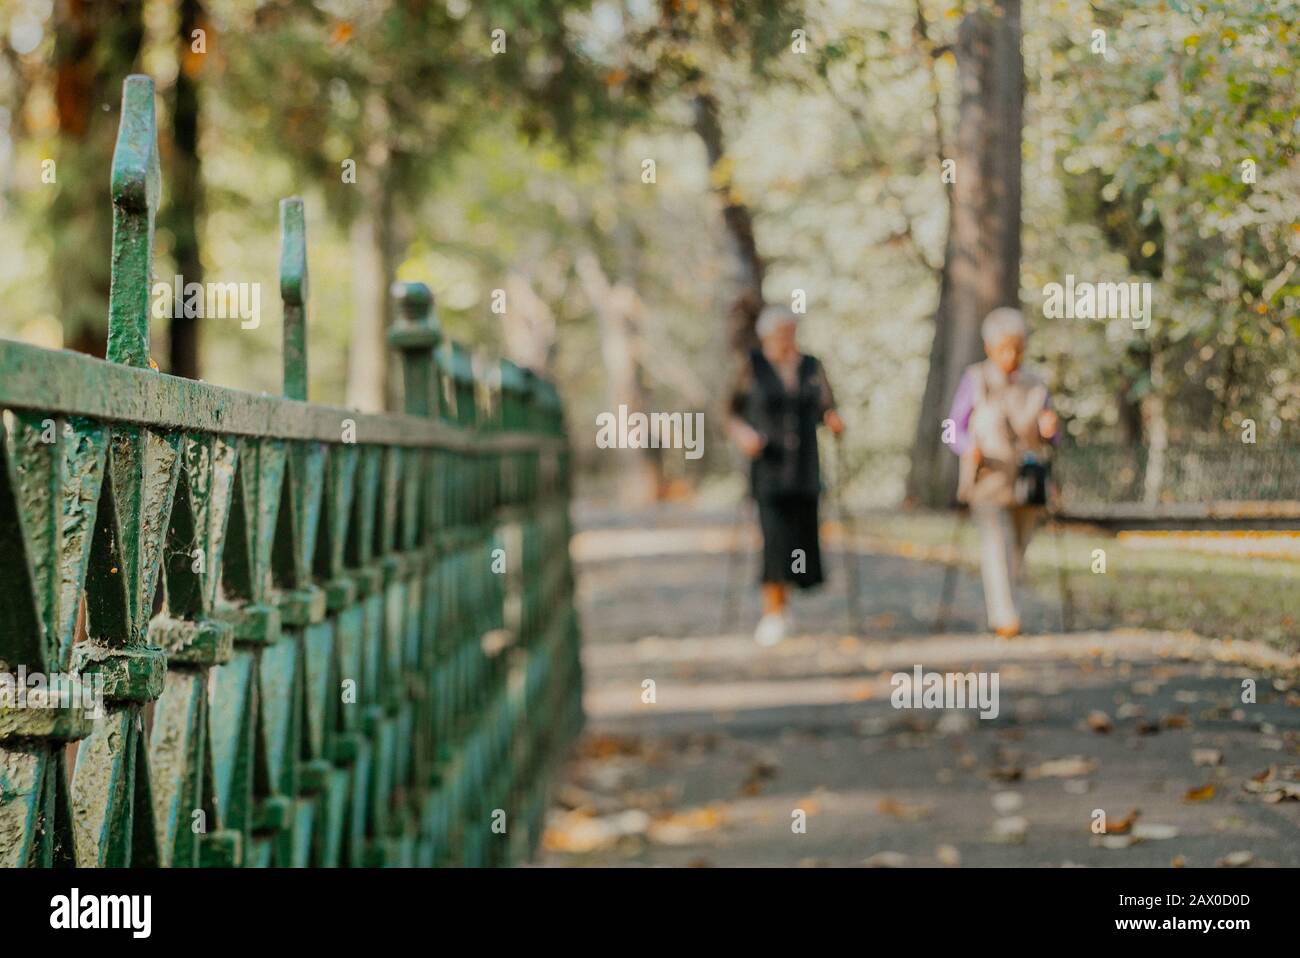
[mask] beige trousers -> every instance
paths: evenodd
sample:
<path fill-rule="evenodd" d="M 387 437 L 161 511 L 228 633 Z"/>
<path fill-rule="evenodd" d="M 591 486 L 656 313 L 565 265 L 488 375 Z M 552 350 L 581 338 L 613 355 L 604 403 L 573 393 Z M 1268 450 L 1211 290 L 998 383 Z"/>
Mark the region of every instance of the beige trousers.
<path fill-rule="evenodd" d="M 972 507 L 972 515 L 979 530 L 981 569 L 989 627 L 995 629 L 1020 623 L 1016 597 L 1021 577 L 1024 556 L 1030 538 L 1043 510 L 1039 507 L 1005 507 L 984 505 Z"/>

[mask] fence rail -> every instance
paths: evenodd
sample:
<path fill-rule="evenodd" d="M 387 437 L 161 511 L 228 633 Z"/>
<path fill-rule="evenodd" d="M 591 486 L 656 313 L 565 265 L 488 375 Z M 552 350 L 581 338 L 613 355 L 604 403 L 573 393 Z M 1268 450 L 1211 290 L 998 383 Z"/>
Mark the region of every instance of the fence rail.
<path fill-rule="evenodd" d="M 1055 454 L 1054 474 L 1061 490 L 1064 511 L 1069 517 L 1099 521 L 1145 522 L 1167 526 L 1214 524 L 1225 522 L 1249 526 L 1293 528 L 1300 524 L 1300 447 L 1262 442 L 1252 443 L 1229 442 L 1173 445 L 1158 453 L 1145 446 L 1098 444 L 1062 447 Z"/>
<path fill-rule="evenodd" d="M 306 243 L 301 200 L 281 202 L 285 397 L 257 395 L 157 373 L 148 358 L 152 229 L 160 193 L 153 82 L 137 75 L 127 79 L 112 175 L 114 227 L 108 361 L 0 341 L 0 591 L 0 865 L 331 866 L 502 864 L 528 857 L 541 834 L 547 774 L 581 724 L 577 623 L 568 550 L 568 451 L 554 387 L 508 362 L 476 369 L 467 349 L 441 338 L 429 290 L 419 283 L 393 287 L 401 314 L 389 336 L 405 370 L 404 414 L 368 415 L 306 403 Z"/>

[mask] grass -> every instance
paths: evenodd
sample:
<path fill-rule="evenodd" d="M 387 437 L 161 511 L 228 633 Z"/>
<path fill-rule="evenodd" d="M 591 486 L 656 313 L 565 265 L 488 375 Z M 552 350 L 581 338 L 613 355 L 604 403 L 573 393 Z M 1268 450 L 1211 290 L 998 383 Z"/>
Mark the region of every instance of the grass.
<path fill-rule="evenodd" d="M 1047 595 L 1058 591 L 1063 568 L 1074 605 L 1074 628 L 1135 627 L 1192 631 L 1208 637 L 1262 641 L 1289 652 L 1300 652 L 1300 560 L 1210 554 L 1182 541 L 1130 543 L 1093 528 L 1069 526 L 1056 535 L 1051 528 L 1041 528 L 1030 546 L 1026 571 L 1030 587 Z M 978 532 L 970 521 L 957 528 L 953 515 L 930 513 L 895 513 L 867 515 L 857 521 L 857 533 L 914 553 L 919 558 L 954 559 L 973 569 L 978 567 Z M 1104 552 L 1105 572 L 1093 572 L 1097 549 Z"/>

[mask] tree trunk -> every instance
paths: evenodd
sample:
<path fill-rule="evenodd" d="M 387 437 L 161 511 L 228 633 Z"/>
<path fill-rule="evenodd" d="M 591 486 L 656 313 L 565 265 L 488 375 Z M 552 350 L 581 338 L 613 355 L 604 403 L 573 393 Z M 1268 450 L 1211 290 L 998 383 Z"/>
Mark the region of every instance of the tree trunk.
<path fill-rule="evenodd" d="M 192 50 L 192 32 L 201 26 L 202 8 L 199 0 L 182 0 L 180 7 L 179 47 L 178 55 L 180 66 L 176 80 L 173 116 L 173 138 L 174 150 L 168 182 L 168 210 L 165 221 L 174 237 L 174 256 L 176 269 L 186 283 L 204 281 L 200 255 L 199 228 L 202 202 L 201 162 L 198 150 L 199 111 L 197 78 L 206 55 Z M 197 318 L 180 315 L 170 319 L 169 356 L 168 370 L 173 375 L 197 379 L 200 371 Z"/>
<path fill-rule="evenodd" d="M 955 492 L 957 458 L 940 446 L 944 418 L 963 370 L 983 356 L 980 332 L 983 317 L 999 306 L 1019 306 L 1021 187 L 1021 141 L 1024 85 L 1019 0 L 993 0 L 987 7 L 967 16 L 959 29 L 957 51 L 960 95 L 955 182 L 951 194 L 950 227 L 928 376 L 917 430 L 908 485 L 910 497 L 923 504 L 936 507 L 951 504 Z"/>
<path fill-rule="evenodd" d="M 1154 323 L 1141 334 L 1148 338 L 1150 363 L 1149 389 L 1142 399 L 1142 413 L 1147 442 L 1147 456 L 1142 502 L 1150 508 L 1158 505 L 1165 482 L 1169 433 L 1168 411 L 1172 390 L 1166 368 L 1166 348 L 1169 344 L 1160 326 Z M 1160 290 L 1177 302 L 1182 271 L 1183 174 L 1181 162 L 1175 157 L 1172 171 L 1163 181 L 1157 205 L 1164 240 L 1162 249 Z M 1182 107 L 1181 74 L 1181 58 L 1175 51 L 1172 67 L 1167 70 L 1159 88 L 1161 97 L 1171 115 L 1180 116 Z"/>
<path fill-rule="evenodd" d="M 764 302 L 762 289 L 765 272 L 765 264 L 757 249 L 751 211 L 739 198 L 734 188 L 726 153 L 717 100 L 709 91 L 697 92 L 693 102 L 694 128 L 706 148 L 712 186 L 722 202 L 723 219 L 737 268 L 736 282 L 737 292 L 730 308 L 728 320 L 730 341 L 737 353 L 746 354 L 756 343 L 755 324 Z"/>
<path fill-rule="evenodd" d="M 949 232 L 940 284 L 940 294 L 934 318 L 934 330 L 929 361 L 929 368 L 914 436 L 909 473 L 906 486 L 906 497 L 909 501 L 931 506 L 946 504 L 949 487 L 946 459 L 956 458 L 936 439 L 936 423 L 941 428 L 951 397 L 945 373 L 950 342 L 952 279 L 953 245 L 952 210 L 950 198 Z"/>
<path fill-rule="evenodd" d="M 1120 382 L 1116 389 L 1116 403 L 1118 414 L 1118 423 L 1122 442 L 1129 446 L 1138 446 L 1144 442 L 1143 416 L 1140 399 L 1135 395 L 1136 377 L 1126 375 L 1122 372 Z M 1151 355 L 1147 349 L 1137 350 L 1131 343 L 1127 349 L 1127 356 L 1123 368 L 1127 369 L 1130 365 L 1144 367 L 1149 374 Z"/>
<path fill-rule="evenodd" d="M 386 333 L 389 285 L 392 274 L 388 231 L 383 222 L 384 214 L 367 198 L 351 226 L 350 236 L 353 264 L 353 311 L 348 358 L 347 406 L 365 412 L 380 412 L 386 408 L 388 371 Z"/>
<path fill-rule="evenodd" d="M 361 196 L 349 235 L 352 251 L 352 324 L 347 360 L 347 405 L 364 412 L 378 412 L 399 407 L 396 385 L 396 355 L 390 355 L 387 333 L 393 305 L 390 295 L 398 261 L 398 235 L 393 196 L 404 157 L 390 142 L 393 125 L 391 106 L 379 90 L 371 90 L 365 99 L 364 129 L 367 142 L 364 165 L 356 169 L 356 187 Z"/>
<path fill-rule="evenodd" d="M 398 407 L 395 378 L 389 375 L 397 360 L 389 354 L 386 337 L 390 313 L 390 287 L 395 275 L 397 247 L 393 189 L 398 156 L 390 147 L 384 134 L 390 129 L 388 105 L 379 93 L 372 93 L 366 103 L 366 119 L 371 138 L 364 168 L 358 169 L 356 186 L 361 192 L 361 204 L 349 231 L 353 256 L 353 312 L 349 351 L 347 405 L 360 411 L 374 412 Z"/>
<path fill-rule="evenodd" d="M 1141 403 L 1144 426 L 1148 441 L 1146 466 L 1144 478 L 1143 504 L 1154 508 L 1159 502 L 1166 470 L 1166 456 L 1168 444 L 1168 421 L 1165 397 L 1166 388 L 1163 359 L 1157 351 L 1157 346 L 1153 342 L 1151 364 L 1151 386 Z"/>

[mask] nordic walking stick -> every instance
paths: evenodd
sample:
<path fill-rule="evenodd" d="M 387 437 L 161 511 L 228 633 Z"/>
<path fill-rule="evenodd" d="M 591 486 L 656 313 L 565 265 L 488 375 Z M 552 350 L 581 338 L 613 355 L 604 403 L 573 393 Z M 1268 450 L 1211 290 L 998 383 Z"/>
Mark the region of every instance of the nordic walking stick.
<path fill-rule="evenodd" d="M 742 515 L 746 510 L 749 498 L 746 494 L 738 503 L 733 517 L 727 553 L 727 566 L 724 584 L 723 613 L 720 634 L 728 634 L 735 622 L 737 590 L 733 582 L 738 546 L 739 531 Z"/>
<path fill-rule="evenodd" d="M 959 571 L 960 557 L 957 555 L 961 532 L 969 516 L 968 510 L 959 507 L 954 520 L 952 538 L 950 544 L 951 559 L 946 564 L 939 606 L 932 632 L 939 634 L 945 630 Z"/>
<path fill-rule="evenodd" d="M 1073 608 L 1072 594 L 1070 590 L 1068 568 L 1064 555 L 1064 549 L 1062 543 L 1062 526 L 1059 502 L 1054 505 L 1051 515 L 1054 536 L 1056 544 L 1058 575 L 1058 585 L 1061 603 L 1062 627 L 1064 632 L 1072 632 Z"/>
<path fill-rule="evenodd" d="M 847 584 L 847 612 L 849 628 L 849 634 L 855 636 L 860 634 L 859 623 L 859 586 L 855 528 L 853 524 L 851 514 L 845 510 L 843 498 L 845 481 L 844 474 L 844 449 L 841 434 L 835 436 L 835 499 L 844 545 L 844 556 Z"/>

